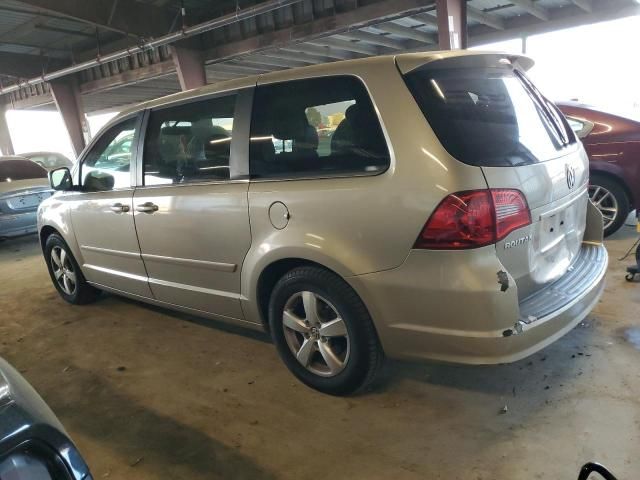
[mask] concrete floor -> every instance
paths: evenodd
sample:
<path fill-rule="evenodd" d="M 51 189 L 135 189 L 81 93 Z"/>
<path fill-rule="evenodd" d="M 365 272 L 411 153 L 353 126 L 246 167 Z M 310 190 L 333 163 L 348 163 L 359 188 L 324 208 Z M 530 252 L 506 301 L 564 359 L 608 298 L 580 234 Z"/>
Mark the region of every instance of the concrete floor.
<path fill-rule="evenodd" d="M 493 367 L 469 367 L 416 364 L 390 364 L 375 391 L 354 398 L 331 398 L 317 393 L 296 382 L 284 367 L 266 337 L 109 296 L 88 307 L 72 307 L 61 300 L 50 283 L 35 237 L 0 243 L 0 354 L 19 368 L 59 416 L 85 456 L 96 479 L 303 479 L 316 477 L 342 479 L 575 479 L 581 463 L 594 459 L 609 465 L 621 479 L 636 479 L 640 466 L 640 285 L 624 281 L 625 263 L 617 260 L 636 238 L 632 227 L 624 227 L 608 244 L 611 256 L 608 284 L 603 300 L 583 324 L 544 351 L 515 364 Z"/>

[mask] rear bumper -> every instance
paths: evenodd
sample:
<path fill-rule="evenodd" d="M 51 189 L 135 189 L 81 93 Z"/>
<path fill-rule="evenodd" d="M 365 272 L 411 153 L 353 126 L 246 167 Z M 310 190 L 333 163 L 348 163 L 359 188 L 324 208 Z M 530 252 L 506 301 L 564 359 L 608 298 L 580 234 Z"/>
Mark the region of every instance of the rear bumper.
<path fill-rule="evenodd" d="M 4 238 L 15 237 L 28 234 L 37 233 L 37 212 L 35 209 L 34 211 L 17 214 L 0 214 L 0 238 Z"/>
<path fill-rule="evenodd" d="M 496 257 L 494 247 L 454 252 L 412 251 L 403 265 L 397 269 L 355 277 L 348 279 L 369 307 L 385 352 L 390 358 L 409 359 L 429 359 L 468 364 L 491 364 L 512 362 L 532 354 L 553 342 L 575 327 L 591 310 L 599 299 L 604 289 L 608 255 L 603 245 L 585 243 L 569 271 L 557 281 L 519 303 L 515 283 Z"/>

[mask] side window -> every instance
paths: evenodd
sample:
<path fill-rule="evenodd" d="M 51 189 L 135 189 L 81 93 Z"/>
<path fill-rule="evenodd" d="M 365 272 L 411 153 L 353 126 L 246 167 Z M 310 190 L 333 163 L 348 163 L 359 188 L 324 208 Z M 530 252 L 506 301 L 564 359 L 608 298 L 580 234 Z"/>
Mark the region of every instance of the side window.
<path fill-rule="evenodd" d="M 340 76 L 288 82 L 258 87 L 255 96 L 251 129 L 250 161 L 251 175 L 255 178 L 312 177 L 317 176 L 377 174 L 386 170 L 390 162 L 389 151 L 378 119 L 366 89 L 357 78 Z"/>
<path fill-rule="evenodd" d="M 130 187 L 130 166 L 132 159 L 132 149 L 137 119 L 134 117 L 107 130 L 99 139 L 85 158 L 81 167 L 81 184 L 84 191 L 107 191 L 115 189 Z"/>
<path fill-rule="evenodd" d="M 145 141 L 144 160 L 144 185 L 178 184 L 203 181 L 226 180 L 230 179 L 230 157 L 233 123 L 236 95 L 223 97 L 161 109 L 151 113 Z"/>

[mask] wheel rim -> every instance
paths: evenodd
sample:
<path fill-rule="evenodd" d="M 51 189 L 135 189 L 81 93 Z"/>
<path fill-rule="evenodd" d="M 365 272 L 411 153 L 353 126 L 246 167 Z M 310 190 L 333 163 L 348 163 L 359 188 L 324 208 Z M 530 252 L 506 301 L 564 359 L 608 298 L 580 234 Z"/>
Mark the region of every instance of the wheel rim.
<path fill-rule="evenodd" d="M 291 352 L 300 364 L 314 374 L 325 377 L 333 377 L 344 369 L 349 359 L 350 351 L 350 342 L 346 324 L 336 308 L 326 299 L 310 291 L 303 291 L 292 295 L 286 303 L 283 313 L 283 323 L 284 335 Z"/>
<path fill-rule="evenodd" d="M 51 264 L 54 277 L 58 285 L 65 294 L 70 295 L 74 294 L 77 285 L 76 274 L 74 270 L 68 254 L 62 247 L 54 246 L 51 251 Z"/>
<path fill-rule="evenodd" d="M 602 186 L 594 185 L 589 185 L 589 195 L 591 200 L 598 209 L 599 209 L 603 216 L 604 224 L 605 229 L 612 225 L 618 216 L 619 208 L 617 200 L 611 192 Z"/>

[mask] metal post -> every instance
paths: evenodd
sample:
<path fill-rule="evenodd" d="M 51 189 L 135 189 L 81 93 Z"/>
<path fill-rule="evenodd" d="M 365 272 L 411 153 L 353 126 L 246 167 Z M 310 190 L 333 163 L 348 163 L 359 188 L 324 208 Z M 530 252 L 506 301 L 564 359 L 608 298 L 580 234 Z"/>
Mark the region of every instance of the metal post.
<path fill-rule="evenodd" d="M 61 115 L 68 133 L 76 156 L 78 156 L 84 148 L 88 139 L 89 131 L 77 83 L 73 77 L 68 79 L 52 81 L 50 84 L 52 95 L 58 110 Z"/>
<path fill-rule="evenodd" d="M 7 121 L 6 116 L 7 105 L 3 103 L 0 103 L 0 150 L 2 153 L 2 155 L 14 155 L 15 153 L 12 142 L 9 130 Z"/>
<path fill-rule="evenodd" d="M 446 50 L 463 49 L 467 48 L 467 25 L 466 0 L 436 0 L 436 9 L 438 25 L 438 31 L 439 49 Z"/>
<path fill-rule="evenodd" d="M 171 55 L 177 71 L 182 91 L 188 90 L 206 85 L 207 81 L 202 54 L 198 51 L 172 45 L 170 47 Z"/>

